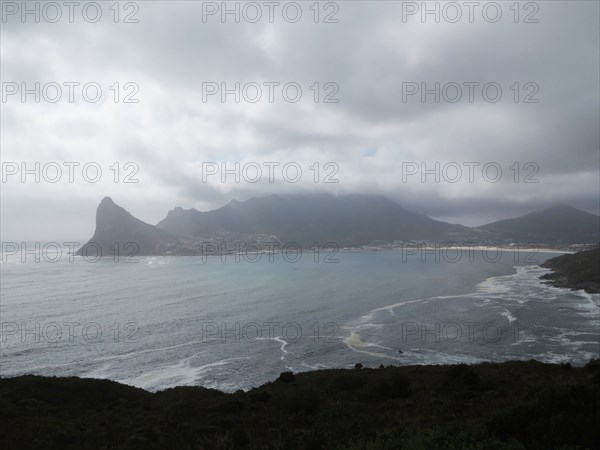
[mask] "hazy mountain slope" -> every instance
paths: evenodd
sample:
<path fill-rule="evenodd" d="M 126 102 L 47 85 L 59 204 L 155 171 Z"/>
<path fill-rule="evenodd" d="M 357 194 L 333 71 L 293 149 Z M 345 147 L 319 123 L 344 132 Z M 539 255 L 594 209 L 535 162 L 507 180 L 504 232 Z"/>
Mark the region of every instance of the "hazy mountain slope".
<path fill-rule="evenodd" d="M 510 239 L 520 242 L 534 242 L 554 245 L 580 243 L 596 243 L 600 241 L 600 217 L 590 213 L 567 206 L 558 206 L 538 211 L 516 218 L 502 220 L 482 226 L 481 229 L 503 239 Z"/>
<path fill-rule="evenodd" d="M 144 222 L 136 218 L 123 208 L 115 204 L 110 197 L 105 197 L 97 208 L 96 217 L 96 227 L 93 237 L 75 253 L 81 255 L 97 256 L 99 247 L 103 256 L 114 256 L 117 252 L 122 257 L 127 256 L 161 254 L 162 250 L 160 248 L 161 244 L 178 240 L 171 233 Z"/>
<path fill-rule="evenodd" d="M 390 242 L 394 240 L 429 239 L 441 238 L 453 231 L 468 231 L 466 227 L 440 222 L 423 215 L 405 209 L 396 203 L 384 197 L 365 195 L 347 195 L 343 196 L 321 195 L 298 195 L 280 196 L 274 195 L 269 197 L 253 198 L 244 202 L 233 201 L 221 208 L 212 211 L 200 212 L 194 209 L 188 210 L 177 208 L 171 211 L 157 226 L 171 233 L 184 236 L 205 236 L 218 231 L 227 231 L 254 234 L 273 234 L 283 242 L 297 242 L 307 246 L 315 242 L 323 243 L 331 241 L 343 246 L 371 244 L 375 241 Z"/>
<path fill-rule="evenodd" d="M 262 235 L 270 235 L 284 243 L 294 242 L 304 246 L 333 244 L 339 247 L 368 245 L 398 241 L 422 240 L 448 242 L 462 242 L 472 240 L 483 242 L 497 241 L 527 243 L 539 243 L 551 246 L 562 246 L 577 243 L 595 243 L 600 241 L 600 217 L 569 207 L 557 207 L 535 212 L 521 217 L 495 222 L 476 229 L 445 223 L 405 209 L 385 197 L 370 195 L 345 195 L 339 196 L 316 194 L 312 195 L 293 195 L 253 198 L 244 202 L 232 201 L 221 208 L 205 212 L 175 208 L 156 226 L 141 221 L 106 197 L 99 205 L 96 216 L 96 229 L 93 237 L 76 254 L 95 256 L 100 248 L 102 256 L 114 256 L 118 246 L 118 255 L 196 254 L 200 251 L 196 244 L 205 239 L 209 242 L 225 240 L 236 241 L 242 237 L 250 241 Z"/>

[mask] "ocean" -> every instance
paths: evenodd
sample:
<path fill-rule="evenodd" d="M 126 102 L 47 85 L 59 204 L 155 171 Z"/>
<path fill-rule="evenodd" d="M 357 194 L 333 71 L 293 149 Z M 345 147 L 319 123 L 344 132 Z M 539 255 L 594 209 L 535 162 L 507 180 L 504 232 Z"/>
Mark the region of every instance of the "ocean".
<path fill-rule="evenodd" d="M 17 255 L 1 258 L 1 377 L 27 374 L 105 378 L 154 391 L 181 385 L 197 385 L 227 391 L 246 390 L 277 378 L 281 372 L 353 367 L 357 362 L 368 368 L 389 365 L 469 363 L 515 359 L 580 364 L 599 356 L 600 296 L 551 287 L 538 279 L 546 270 L 537 266 L 556 253 L 473 250 L 448 253 L 439 251 L 414 252 L 394 249 L 375 251 L 341 251 L 336 254 L 261 255 L 192 257 L 142 257 L 131 263 L 107 257 L 94 262 L 62 257 L 55 262 L 21 261 Z"/>

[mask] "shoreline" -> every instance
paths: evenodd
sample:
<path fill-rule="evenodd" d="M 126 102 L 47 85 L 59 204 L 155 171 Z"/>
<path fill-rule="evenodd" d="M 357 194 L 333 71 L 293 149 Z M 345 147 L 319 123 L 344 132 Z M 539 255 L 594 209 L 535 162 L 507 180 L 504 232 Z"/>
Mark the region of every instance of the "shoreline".
<path fill-rule="evenodd" d="M 549 259 L 540 266 L 553 271 L 542 276 L 541 279 L 548 284 L 558 288 L 564 288 L 572 290 L 583 290 L 589 294 L 600 294 L 600 247 L 580 252 L 573 254 L 567 254 Z"/>
<path fill-rule="evenodd" d="M 234 256 L 238 257 L 263 255 L 270 256 L 276 255 L 317 254 L 332 258 L 339 253 L 366 253 L 386 251 L 397 251 L 406 252 L 407 256 L 412 256 L 423 251 L 429 251 L 450 252 L 454 251 L 479 252 L 522 253 L 532 256 L 538 253 L 547 254 L 574 254 L 578 251 L 562 249 L 527 247 L 514 247 L 475 245 L 471 246 L 432 245 L 416 244 L 407 244 L 403 246 L 393 246 L 382 246 L 340 247 L 334 246 L 324 247 L 317 250 L 309 247 L 300 247 L 287 250 L 280 249 L 276 250 L 248 251 L 234 251 L 218 253 L 165 253 L 124 255 L 119 257 L 133 262 L 137 258 L 143 259 L 167 257 L 181 258 L 186 257 L 201 257 L 206 258 L 211 257 L 215 258 L 227 256 Z M 60 259 L 62 253 L 54 252 L 40 251 L 37 257 L 39 261 L 50 259 L 52 264 L 57 255 Z M 87 260 L 85 256 L 72 252 L 65 252 L 70 262 L 77 260 Z M 110 259 L 115 259 L 114 255 L 106 255 L 98 256 L 87 256 L 94 261 Z M 0 252 L 0 264 L 13 263 L 6 255 Z M 17 262 L 21 262 L 22 255 L 16 254 Z"/>

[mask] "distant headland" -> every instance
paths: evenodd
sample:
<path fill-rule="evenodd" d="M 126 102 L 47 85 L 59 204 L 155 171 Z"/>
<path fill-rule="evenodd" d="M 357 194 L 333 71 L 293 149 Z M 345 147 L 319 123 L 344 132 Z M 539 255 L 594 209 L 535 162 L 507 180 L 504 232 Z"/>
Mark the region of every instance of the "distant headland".
<path fill-rule="evenodd" d="M 593 249 L 576 253 L 563 255 L 548 260 L 541 266 L 546 268 L 553 269 L 551 273 L 542 276 L 543 279 L 548 280 L 553 285 L 557 287 L 576 289 L 582 289 L 589 293 L 600 293 L 600 246 Z"/>
<path fill-rule="evenodd" d="M 108 197 L 104 197 L 97 210 L 94 236 L 78 250 L 77 255 L 111 255 L 117 244 L 122 254 L 149 255 L 191 255 L 235 252 L 236 245 L 294 243 L 304 248 L 331 243 L 338 247 L 385 246 L 401 245 L 407 242 L 481 246 L 515 246 L 574 250 L 596 245 L 600 242 L 600 217 L 568 206 L 556 206 L 515 218 L 502 220 L 475 228 L 439 221 L 405 208 L 386 197 L 360 194 L 344 195 L 313 194 L 309 195 L 275 195 L 251 199 L 241 202 L 235 200 L 220 208 L 203 212 L 193 209 L 174 208 L 155 226 L 139 220 Z"/>

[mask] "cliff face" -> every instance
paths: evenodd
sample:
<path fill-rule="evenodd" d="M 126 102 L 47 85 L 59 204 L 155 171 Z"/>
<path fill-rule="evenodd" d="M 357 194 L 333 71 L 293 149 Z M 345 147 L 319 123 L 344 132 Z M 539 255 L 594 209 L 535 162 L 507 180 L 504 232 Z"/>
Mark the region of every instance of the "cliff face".
<path fill-rule="evenodd" d="M 542 278 L 550 281 L 553 286 L 575 289 L 583 289 L 589 293 L 600 293 L 600 247 L 597 248 L 572 254 L 568 254 L 553 258 L 545 262 L 542 266 L 553 270 L 553 272 L 545 275 Z"/>
<path fill-rule="evenodd" d="M 76 255 L 93 257 L 98 256 L 115 256 L 116 252 L 122 257 L 132 257 L 142 255 L 155 255 L 163 253 L 162 246 L 171 242 L 176 242 L 176 238 L 166 231 L 144 222 L 136 218 L 123 208 L 115 204 L 110 197 L 105 197 L 97 208 L 96 217 L 96 227 L 93 237 L 77 251 Z"/>

